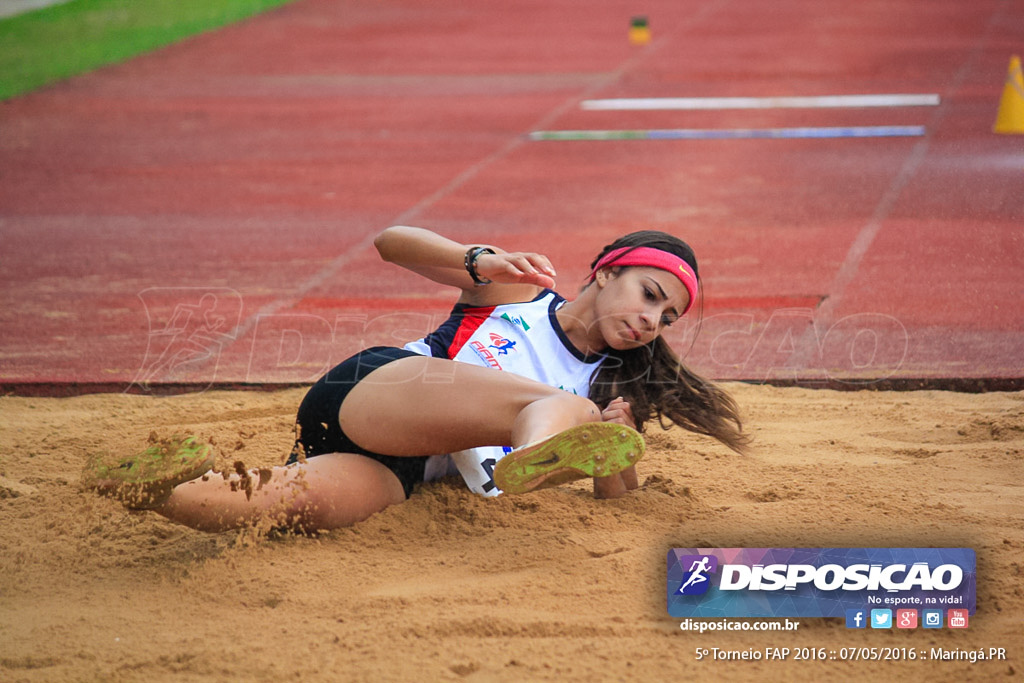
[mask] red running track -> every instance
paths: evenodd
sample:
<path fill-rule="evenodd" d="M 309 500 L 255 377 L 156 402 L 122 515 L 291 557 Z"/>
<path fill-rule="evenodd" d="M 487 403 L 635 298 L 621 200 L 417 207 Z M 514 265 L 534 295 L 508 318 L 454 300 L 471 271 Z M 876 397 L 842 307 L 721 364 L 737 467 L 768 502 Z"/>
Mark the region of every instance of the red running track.
<path fill-rule="evenodd" d="M 563 293 L 572 296 L 593 253 L 620 233 L 649 226 L 681 235 L 699 252 L 706 296 L 701 324 L 680 325 L 670 338 L 693 368 L 715 378 L 848 386 L 1020 386 L 1024 369 L 1024 137 L 991 133 L 1010 57 L 1024 46 L 1024 5 L 1004 0 L 899 0 L 853 3 L 834 0 L 661 0 L 589 3 L 548 0 L 522 3 L 390 0 L 304 0 L 232 27 L 0 104 L 0 236 L 3 258 L 0 316 L 0 386 L 26 393 L 305 383 L 364 344 L 402 342 L 430 330 L 446 313 L 452 294 L 378 261 L 370 243 L 380 229 L 399 222 L 429 227 L 458 239 L 545 251 L 556 261 Z M 942 104 L 931 107 L 622 112 L 584 111 L 585 99 L 627 97 L 812 96 L 934 92 Z M 924 136 L 867 139 L 528 141 L 534 130 L 847 126 L 924 125 Z M 626 39 L 632 13 L 648 15 L 653 41 L 636 47 Z"/>

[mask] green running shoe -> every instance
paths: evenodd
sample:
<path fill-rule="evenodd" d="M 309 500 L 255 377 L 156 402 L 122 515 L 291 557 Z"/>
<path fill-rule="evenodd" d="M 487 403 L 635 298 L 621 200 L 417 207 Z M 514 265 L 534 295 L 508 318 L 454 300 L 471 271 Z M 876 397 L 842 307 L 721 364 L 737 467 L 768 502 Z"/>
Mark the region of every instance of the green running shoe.
<path fill-rule="evenodd" d="M 493 473 L 495 484 L 505 493 L 523 493 L 586 478 L 611 476 L 631 466 L 641 459 L 645 451 L 644 439 L 636 430 L 622 425 L 596 422 L 575 426 L 541 441 L 518 448 L 500 460 L 495 467 Z"/>
<path fill-rule="evenodd" d="M 214 458 L 209 445 L 198 442 L 192 437 L 174 436 L 168 439 L 157 440 L 152 436 L 153 445 L 140 453 L 129 456 L 115 457 L 104 454 L 93 456 L 86 465 L 82 477 L 82 487 L 119 499 L 126 507 L 133 509 L 149 509 L 161 506 L 169 497 L 175 486 L 197 478 L 213 468 Z"/>

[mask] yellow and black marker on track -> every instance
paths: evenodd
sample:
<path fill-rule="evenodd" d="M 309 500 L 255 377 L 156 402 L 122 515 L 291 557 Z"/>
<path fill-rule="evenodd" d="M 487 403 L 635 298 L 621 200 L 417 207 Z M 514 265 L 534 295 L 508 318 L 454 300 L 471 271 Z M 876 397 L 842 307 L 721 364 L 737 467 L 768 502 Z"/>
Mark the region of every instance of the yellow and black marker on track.
<path fill-rule="evenodd" d="M 629 34 L 629 39 L 632 44 L 637 45 L 645 45 L 651 41 L 651 36 L 647 16 L 634 16 L 631 20 Z"/>

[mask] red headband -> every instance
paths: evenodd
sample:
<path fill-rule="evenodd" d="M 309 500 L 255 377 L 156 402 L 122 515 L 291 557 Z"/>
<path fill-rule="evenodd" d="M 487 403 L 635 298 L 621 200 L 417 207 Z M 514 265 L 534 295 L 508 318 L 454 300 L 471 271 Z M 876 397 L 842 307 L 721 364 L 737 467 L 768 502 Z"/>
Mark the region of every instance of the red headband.
<path fill-rule="evenodd" d="M 689 301 L 682 313 L 684 314 L 691 308 L 697 297 L 698 281 L 693 268 L 681 258 L 666 251 L 650 247 L 625 247 L 611 251 L 598 261 L 589 277 L 589 281 L 593 281 L 599 269 L 611 266 L 642 266 L 658 268 L 673 274 L 682 282 L 689 295 Z"/>

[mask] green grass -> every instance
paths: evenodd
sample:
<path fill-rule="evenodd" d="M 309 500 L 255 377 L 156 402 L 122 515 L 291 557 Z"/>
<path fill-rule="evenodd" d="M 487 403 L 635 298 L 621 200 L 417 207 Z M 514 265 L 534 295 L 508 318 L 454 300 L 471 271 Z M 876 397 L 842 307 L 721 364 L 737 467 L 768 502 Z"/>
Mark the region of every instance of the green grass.
<path fill-rule="evenodd" d="M 73 0 L 67 3 L 0 20 L 0 101 L 48 84 L 147 52 L 196 34 L 232 23 L 294 0 Z"/>

